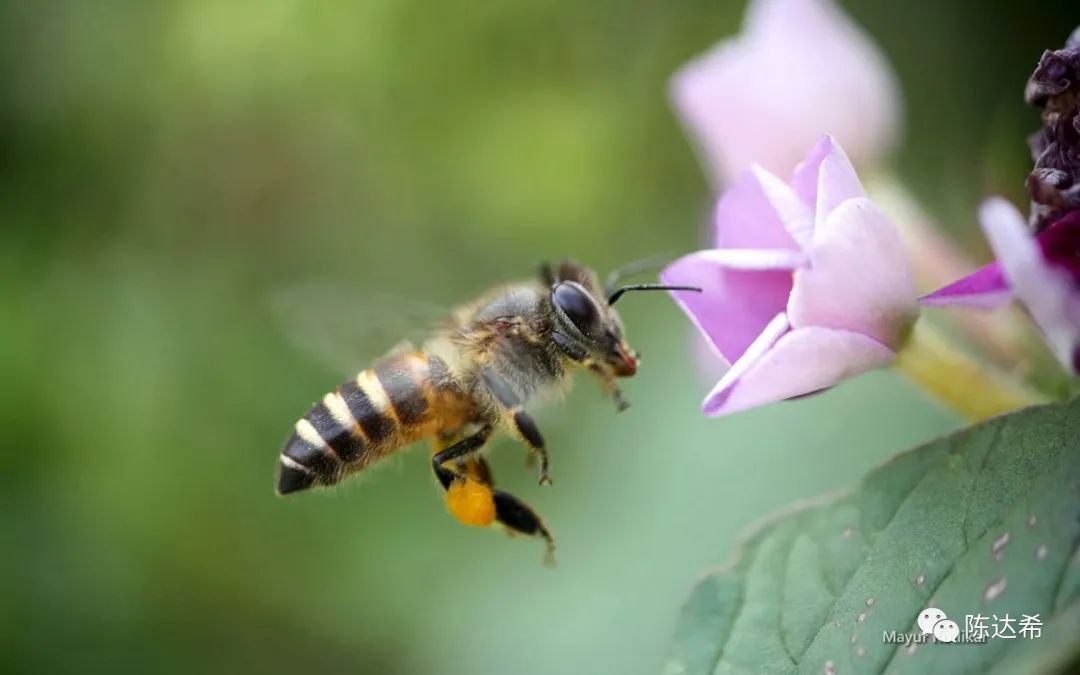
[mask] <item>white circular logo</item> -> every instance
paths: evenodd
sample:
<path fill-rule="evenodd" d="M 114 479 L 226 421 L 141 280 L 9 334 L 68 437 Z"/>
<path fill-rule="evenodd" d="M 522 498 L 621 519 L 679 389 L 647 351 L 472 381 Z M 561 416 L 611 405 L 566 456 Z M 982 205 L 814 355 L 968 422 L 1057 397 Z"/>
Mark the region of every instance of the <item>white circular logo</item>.
<path fill-rule="evenodd" d="M 946 615 L 942 610 L 935 608 L 926 608 L 918 615 L 917 623 L 924 635 L 929 635 L 934 633 L 934 627 L 938 622 L 946 619 Z"/>
<path fill-rule="evenodd" d="M 957 638 L 959 637 L 960 631 L 958 624 L 954 621 L 948 619 L 944 619 L 936 623 L 932 630 L 935 637 L 939 642 L 948 643 L 956 642 Z"/>

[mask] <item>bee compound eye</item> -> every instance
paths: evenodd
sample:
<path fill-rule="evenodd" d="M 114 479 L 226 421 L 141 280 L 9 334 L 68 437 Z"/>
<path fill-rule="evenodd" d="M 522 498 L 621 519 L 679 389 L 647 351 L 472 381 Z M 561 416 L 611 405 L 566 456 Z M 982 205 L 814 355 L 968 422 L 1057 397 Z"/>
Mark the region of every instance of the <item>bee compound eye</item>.
<path fill-rule="evenodd" d="M 552 292 L 553 303 L 573 322 L 578 329 L 584 333 L 590 333 L 591 329 L 599 320 L 599 312 L 595 302 L 591 299 L 586 291 L 578 283 L 565 281 L 556 284 Z"/>

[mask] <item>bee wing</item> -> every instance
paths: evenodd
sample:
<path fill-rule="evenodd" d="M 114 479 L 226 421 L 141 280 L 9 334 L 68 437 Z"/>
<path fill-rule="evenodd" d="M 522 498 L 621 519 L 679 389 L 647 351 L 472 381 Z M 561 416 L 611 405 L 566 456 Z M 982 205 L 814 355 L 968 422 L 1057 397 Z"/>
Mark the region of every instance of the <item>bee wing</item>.
<path fill-rule="evenodd" d="M 269 293 L 267 304 L 274 322 L 288 342 L 315 362 L 345 379 L 370 365 L 373 360 L 389 352 L 404 351 L 421 343 L 427 337 L 450 321 L 452 311 L 435 304 L 383 293 L 362 292 L 358 287 L 322 282 L 302 282 Z"/>

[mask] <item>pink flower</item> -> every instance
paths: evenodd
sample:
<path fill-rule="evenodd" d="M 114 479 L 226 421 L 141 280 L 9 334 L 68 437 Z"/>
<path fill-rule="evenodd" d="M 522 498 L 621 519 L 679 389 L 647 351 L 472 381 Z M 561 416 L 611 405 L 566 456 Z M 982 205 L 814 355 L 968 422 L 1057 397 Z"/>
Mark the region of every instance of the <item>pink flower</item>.
<path fill-rule="evenodd" d="M 674 292 L 674 297 L 730 368 L 704 400 L 703 409 L 707 415 L 720 415 L 825 389 L 851 376 L 892 363 L 919 313 L 914 279 L 896 228 L 866 195 L 845 153 L 830 136 L 818 142 L 787 184 L 760 166 L 751 166 L 720 199 L 716 211 L 716 248 L 687 255 L 670 265 L 661 275 L 665 283 L 702 286 L 703 294 Z"/>
<path fill-rule="evenodd" d="M 985 234 L 997 258 L 996 262 L 923 298 L 922 304 L 941 306 L 965 305 L 987 309 L 999 306 L 1015 296 L 1025 307 L 1044 335 L 1053 353 L 1067 369 L 1080 374 L 1080 211 L 1071 211 L 1045 228 L 1037 235 L 1032 235 L 1022 215 L 1013 205 L 1001 198 L 993 198 L 984 203 L 980 211 L 980 220 Z"/>
<path fill-rule="evenodd" d="M 898 134 L 901 111 L 900 95 L 893 73 L 875 44 L 830 0 L 751 0 L 741 34 L 723 42 L 680 69 L 671 80 L 671 95 L 676 109 L 699 148 L 716 185 L 732 183 L 752 161 L 779 175 L 785 175 L 802 157 L 802 153 L 826 133 L 834 135 L 849 151 L 858 166 L 874 165 Z"/>

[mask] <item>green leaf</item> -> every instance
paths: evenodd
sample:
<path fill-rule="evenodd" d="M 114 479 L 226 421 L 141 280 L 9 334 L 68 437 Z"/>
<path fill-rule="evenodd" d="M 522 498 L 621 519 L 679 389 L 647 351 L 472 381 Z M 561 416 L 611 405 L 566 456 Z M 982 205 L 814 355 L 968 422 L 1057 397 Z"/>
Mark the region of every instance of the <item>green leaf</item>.
<path fill-rule="evenodd" d="M 855 492 L 783 513 L 755 529 L 731 564 L 708 574 L 696 584 L 683 610 L 665 675 L 716 673 L 993 673 L 1060 672 L 1080 657 L 1080 401 L 1043 406 L 997 418 L 901 454 L 867 476 Z M 885 642 L 885 632 L 922 634 L 914 620 L 927 607 L 940 608 L 964 630 L 964 615 L 985 615 L 992 633 L 996 617 L 1010 616 L 1018 632 L 1020 615 L 1038 615 L 1042 625 L 1041 637 L 991 638 L 980 644 L 920 643 L 912 647 Z"/>

